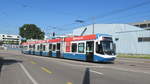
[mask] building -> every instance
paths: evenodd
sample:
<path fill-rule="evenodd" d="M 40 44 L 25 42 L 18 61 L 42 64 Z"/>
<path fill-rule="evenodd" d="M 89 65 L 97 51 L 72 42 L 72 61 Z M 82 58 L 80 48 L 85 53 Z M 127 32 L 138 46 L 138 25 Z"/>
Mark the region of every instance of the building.
<path fill-rule="evenodd" d="M 140 22 L 130 23 L 130 25 L 136 26 L 141 28 L 144 29 L 150 30 L 150 21 L 143 21 L 145 22 Z"/>
<path fill-rule="evenodd" d="M 4 34 L 0 34 L 0 41 L 4 43 L 2 44 L 15 45 L 19 45 L 21 41 L 21 39 L 19 35 L 14 35 Z"/>
<path fill-rule="evenodd" d="M 136 54 L 150 54 L 150 30 L 146 30 L 138 27 L 127 24 L 94 24 L 94 27 L 93 25 L 89 25 L 84 27 L 78 28 L 73 30 L 73 35 L 81 35 L 82 32 L 83 34 L 84 35 L 93 34 L 94 31 L 94 34 L 99 33 L 105 34 L 109 34 L 113 36 L 113 39 L 116 44 L 116 49 L 117 53 L 121 53 Z M 84 30 L 84 34 L 83 32 Z"/>

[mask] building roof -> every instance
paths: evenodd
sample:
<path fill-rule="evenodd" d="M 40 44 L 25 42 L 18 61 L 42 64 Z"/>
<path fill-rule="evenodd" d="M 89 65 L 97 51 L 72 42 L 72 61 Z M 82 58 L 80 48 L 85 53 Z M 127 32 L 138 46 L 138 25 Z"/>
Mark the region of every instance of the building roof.
<path fill-rule="evenodd" d="M 94 24 L 94 33 L 99 33 L 108 34 L 112 34 L 120 32 L 129 32 L 136 31 L 140 31 L 145 30 L 138 27 L 127 24 Z M 78 28 L 73 30 L 73 35 L 80 35 L 82 32 L 82 30 L 83 32 L 86 27 L 88 29 L 84 32 L 86 33 L 82 35 L 92 34 L 93 29 L 93 25 L 89 25 L 87 26 Z"/>

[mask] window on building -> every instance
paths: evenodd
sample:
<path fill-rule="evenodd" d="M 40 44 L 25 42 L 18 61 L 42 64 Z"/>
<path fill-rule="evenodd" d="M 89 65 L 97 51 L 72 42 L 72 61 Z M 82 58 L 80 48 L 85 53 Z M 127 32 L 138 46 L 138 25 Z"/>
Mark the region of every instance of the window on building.
<path fill-rule="evenodd" d="M 150 37 L 138 37 L 138 42 L 150 42 Z"/>
<path fill-rule="evenodd" d="M 139 25 L 135 25 L 133 26 L 139 27 Z"/>
<path fill-rule="evenodd" d="M 77 44 L 76 43 L 72 43 L 72 52 L 77 52 Z"/>
<path fill-rule="evenodd" d="M 147 24 L 141 24 L 140 27 L 142 28 L 146 28 L 147 26 Z"/>
<path fill-rule="evenodd" d="M 148 24 L 148 27 L 150 27 L 150 24 Z"/>
<path fill-rule="evenodd" d="M 84 43 L 79 43 L 78 46 L 78 52 L 80 53 L 84 53 Z"/>
<path fill-rule="evenodd" d="M 9 36 L 6 37 L 13 37 L 11 36 L 7 35 Z"/>

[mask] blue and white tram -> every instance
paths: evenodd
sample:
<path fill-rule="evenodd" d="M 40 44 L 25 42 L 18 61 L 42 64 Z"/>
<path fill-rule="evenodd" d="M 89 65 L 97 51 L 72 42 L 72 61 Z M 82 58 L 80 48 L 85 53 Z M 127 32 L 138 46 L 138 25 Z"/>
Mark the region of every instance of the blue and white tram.
<path fill-rule="evenodd" d="M 45 40 L 41 41 L 31 42 L 23 43 L 23 46 L 34 46 L 35 49 L 31 49 L 29 47 L 26 47 L 30 49 L 23 50 L 24 51 L 32 50 L 32 52 L 34 51 L 36 55 L 47 56 L 52 57 L 63 58 L 79 60 L 89 61 L 100 62 L 107 62 L 114 61 L 116 57 L 116 51 L 114 42 L 113 44 L 112 36 L 107 34 L 92 34 L 94 35 L 78 36 L 72 37 L 68 37 L 61 39 L 60 38 Z M 37 54 L 38 53 L 40 54 Z"/>

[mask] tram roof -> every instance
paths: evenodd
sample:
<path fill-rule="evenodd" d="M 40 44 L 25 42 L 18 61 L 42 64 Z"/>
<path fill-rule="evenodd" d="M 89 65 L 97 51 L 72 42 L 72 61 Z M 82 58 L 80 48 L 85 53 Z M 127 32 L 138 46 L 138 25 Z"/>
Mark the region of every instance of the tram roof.
<path fill-rule="evenodd" d="M 64 40 L 65 42 L 76 41 L 90 40 L 93 40 L 99 38 L 101 36 L 106 36 L 110 37 L 112 35 L 104 34 L 93 34 L 91 35 L 79 36 L 67 37 L 63 39 L 60 38 L 52 39 L 45 40 L 33 41 L 22 43 L 22 45 L 26 45 L 35 44 L 45 43 L 49 43 L 60 42 Z"/>

